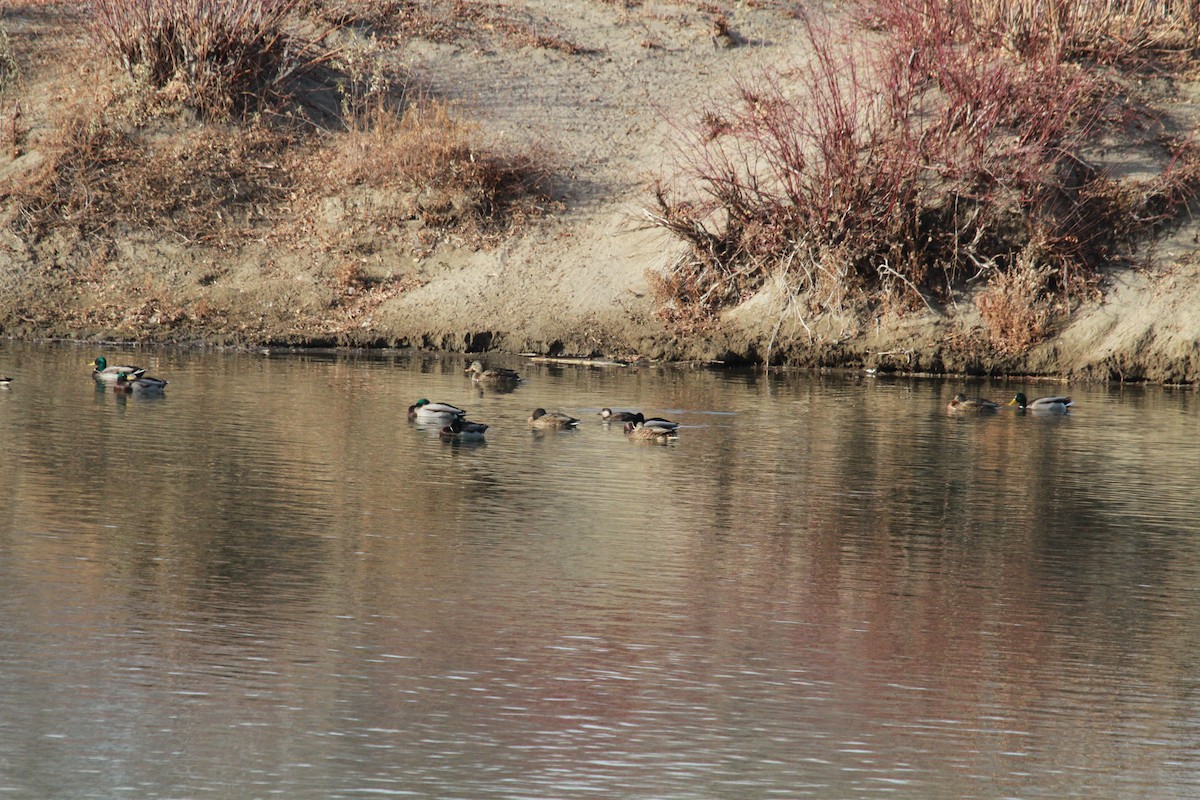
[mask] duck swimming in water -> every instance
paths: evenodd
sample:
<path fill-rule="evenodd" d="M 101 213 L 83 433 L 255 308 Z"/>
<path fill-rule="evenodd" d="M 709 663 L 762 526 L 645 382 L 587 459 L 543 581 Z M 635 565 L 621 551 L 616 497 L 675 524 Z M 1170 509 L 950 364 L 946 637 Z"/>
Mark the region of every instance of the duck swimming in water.
<path fill-rule="evenodd" d="M 134 366 L 108 365 L 105 356 L 99 356 L 91 364 L 93 368 L 92 375 L 94 379 L 108 383 L 116 383 L 120 374 L 125 373 L 134 378 L 140 378 L 145 374 L 146 370 L 140 367 Z"/>
<path fill-rule="evenodd" d="M 981 398 L 968 398 L 965 393 L 958 393 L 950 402 L 947 407 L 947 411 L 951 413 L 993 413 L 999 408 L 1000 404 L 993 401 Z"/>
<path fill-rule="evenodd" d="M 580 420 L 561 412 L 548 412 L 543 408 L 537 408 L 532 413 L 528 421 L 529 427 L 537 429 L 547 429 L 566 430 L 575 428 L 580 424 Z"/>
<path fill-rule="evenodd" d="M 455 420 L 465 417 L 468 411 L 446 403 L 431 403 L 427 398 L 421 398 L 408 408 L 408 419 L 423 422 L 438 422 L 444 424 L 449 424 Z"/>
<path fill-rule="evenodd" d="M 468 421 L 462 418 L 457 418 L 449 424 L 443 427 L 439 433 L 442 438 L 447 439 L 470 441 L 482 440 L 489 425 Z"/>
<path fill-rule="evenodd" d="M 143 376 L 136 376 L 126 372 L 119 372 L 114 388 L 115 391 L 138 392 L 149 394 L 161 394 L 168 384 L 167 380 Z"/>
<path fill-rule="evenodd" d="M 1066 414 L 1073 403 L 1072 398 L 1065 396 L 1050 396 L 1038 398 L 1030 402 L 1023 393 L 1017 393 L 1007 405 L 1015 405 L 1020 412 L 1029 411 L 1034 413 L 1051 414 Z"/>
<path fill-rule="evenodd" d="M 636 413 L 631 421 L 636 425 L 651 428 L 668 430 L 674 432 L 681 424 L 659 417 L 644 417 L 640 412 Z"/>
<path fill-rule="evenodd" d="M 604 422 L 625 422 L 634 421 L 640 416 L 640 412 L 620 411 L 615 412 L 611 409 L 606 407 L 600 410 L 599 414 Z"/>
<path fill-rule="evenodd" d="M 498 385 L 512 385 L 521 381 L 520 375 L 514 370 L 499 367 L 487 369 L 484 368 L 481 361 L 475 360 L 465 371 L 471 374 L 472 381 L 483 384 Z"/>
<path fill-rule="evenodd" d="M 678 434 L 674 428 L 655 426 L 640 424 L 631 421 L 625 423 L 624 430 L 626 436 L 632 440 L 649 442 L 664 443 L 676 438 Z"/>

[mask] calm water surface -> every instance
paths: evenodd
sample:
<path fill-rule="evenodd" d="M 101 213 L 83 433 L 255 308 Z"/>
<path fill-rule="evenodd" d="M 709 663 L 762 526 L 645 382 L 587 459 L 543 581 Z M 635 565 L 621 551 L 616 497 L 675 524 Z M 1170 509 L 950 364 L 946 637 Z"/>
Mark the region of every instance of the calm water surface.
<path fill-rule="evenodd" d="M 172 381 L 162 399 L 96 392 L 84 366 L 99 350 L 2 343 L 0 370 L 17 378 L 0 401 L 0 795 L 24 798 L 860 798 L 1194 798 L 1200 793 L 1200 403 L 1191 390 L 1070 387 L 1078 405 L 1068 417 L 952 418 L 942 410 L 961 383 L 660 369 L 557 367 L 506 360 L 529 376 L 514 393 L 479 393 L 463 375 L 467 358 L 408 354 L 249 355 L 147 350 L 106 352 Z M 450 445 L 405 418 L 417 397 L 459 404 L 492 427 L 485 445 Z M 603 406 L 659 412 L 687 425 L 672 447 L 636 445 L 594 415 Z M 532 436 L 524 421 L 536 405 L 583 417 L 579 432 Z M 975 383 L 965 388 L 997 398 L 1059 392 L 1059 386 Z"/>

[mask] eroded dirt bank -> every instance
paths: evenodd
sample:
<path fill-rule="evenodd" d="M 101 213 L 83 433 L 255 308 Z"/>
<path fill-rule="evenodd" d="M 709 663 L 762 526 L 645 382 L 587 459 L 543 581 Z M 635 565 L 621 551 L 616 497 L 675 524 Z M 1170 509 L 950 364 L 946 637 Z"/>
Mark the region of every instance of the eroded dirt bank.
<path fill-rule="evenodd" d="M 532 237 L 487 253 L 471 252 L 460 265 L 447 258 L 430 268 L 428 281 L 387 299 L 387 286 L 331 289 L 304 255 L 252 247 L 234 254 L 161 243 L 134 243 L 95 276 L 80 276 L 69 267 L 55 267 L 6 241 L 0 324 L 6 336 L 229 345 L 409 346 L 433 349 L 678 360 L 772 362 L 811 367 L 862 367 L 907 372 L 1040 375 L 1093 380 L 1137 380 L 1194 385 L 1200 378 L 1200 271 L 1191 257 L 1158 270 L 1115 274 L 1101 299 L 1082 305 L 1058 334 L 1020 355 L 998 353 L 987 345 L 968 299 L 941 315 L 923 311 L 880 320 L 804 319 L 767 294 L 729 315 L 720 330 L 688 336 L 671 333 L 656 316 L 644 279 L 614 280 L 604 265 L 614 259 L 640 263 L 627 249 L 640 240 L 645 269 L 660 265 L 653 251 L 656 236 L 635 232 L 569 232 L 545 240 Z M 543 276 L 534 282 L 524 278 L 534 269 Z M 522 261 L 525 252 L 537 253 L 537 260 Z"/>

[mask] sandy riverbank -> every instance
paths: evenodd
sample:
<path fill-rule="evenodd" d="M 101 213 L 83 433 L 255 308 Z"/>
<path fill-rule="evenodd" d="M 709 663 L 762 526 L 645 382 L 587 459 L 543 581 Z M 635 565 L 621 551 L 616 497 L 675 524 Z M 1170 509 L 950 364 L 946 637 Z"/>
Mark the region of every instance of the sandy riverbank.
<path fill-rule="evenodd" d="M 805 366 L 856 366 L 926 372 L 1020 373 L 1085 378 L 1194 383 L 1200 379 L 1200 278 L 1194 225 L 1157 244 L 1149 267 L 1110 273 L 1098 293 L 1072 311 L 1053 336 L 1021 354 L 1002 353 L 988 347 L 968 289 L 944 306 L 873 319 L 807 318 L 777 292 L 763 291 L 726 315 L 716 331 L 684 336 L 659 319 L 646 275 L 667 268 L 681 246 L 644 223 L 652 177 L 671 167 L 673 129 L 738 75 L 805 57 L 805 36 L 783 4 L 740 4 L 726 10 L 736 41 L 715 38 L 710 15 L 684 3 L 627 6 L 576 0 L 552 7 L 530 1 L 501 4 L 532 27 L 578 45 L 577 52 L 505 43 L 499 35 L 451 42 L 407 40 L 388 55 L 435 95 L 455 101 L 497 148 L 539 152 L 551 167 L 554 208 L 481 245 L 450 234 L 415 246 L 411 231 L 372 224 L 372 198 L 348 193 L 271 207 L 254 221 L 254 234 L 235 238 L 193 242 L 170 231 L 125 231 L 79 238 L 63 230 L 31 239 L 10 223 L 0 237 L 0 330 L 5 336 L 239 344 L 404 345 L 470 351 L 737 361 L 779 360 Z M 61 5 L 10 3 L 2 18 L 22 64 L 21 125 L 29 126 L 21 147 L 0 158 L 0 180 L 13 180 L 37 168 L 42 127 L 62 89 L 80 33 L 63 19 Z M 1167 124 L 1186 124 L 1193 86 L 1180 84 L 1164 95 Z M 359 280 L 336 279 L 350 261 Z M 98 80 L 86 64 L 74 80 Z"/>

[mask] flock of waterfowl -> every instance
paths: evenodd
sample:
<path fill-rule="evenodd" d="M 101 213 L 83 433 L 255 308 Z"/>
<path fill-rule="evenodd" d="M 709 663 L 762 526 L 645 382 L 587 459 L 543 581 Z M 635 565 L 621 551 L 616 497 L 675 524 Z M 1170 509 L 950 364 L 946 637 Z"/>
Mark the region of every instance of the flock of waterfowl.
<path fill-rule="evenodd" d="M 482 440 L 489 425 L 466 420 L 467 411 L 448 403 L 434 402 L 422 398 L 408 408 L 409 420 L 440 425 L 439 435 L 450 440 Z M 160 395 L 168 384 L 165 380 L 147 376 L 145 368 L 128 365 L 110 365 L 104 356 L 99 356 L 90 363 L 93 378 L 99 385 L 112 387 L 114 391 Z M 659 417 L 646 417 L 640 412 L 620 411 L 604 408 L 598 413 L 604 423 L 623 423 L 624 432 L 630 439 L 665 443 L 676 437 L 679 424 Z M 1046 396 L 1029 401 L 1025 394 L 1018 392 L 1006 405 L 1015 407 L 1018 413 L 1051 414 L 1066 414 L 1074 402 L 1067 396 Z M 476 359 L 466 369 L 474 383 L 501 389 L 511 389 L 524 380 L 515 370 L 497 367 L 486 368 Z M 533 430 L 570 430 L 579 426 L 582 420 L 558 411 L 549 412 L 539 406 L 532 412 L 526 424 Z M 970 398 L 964 393 L 958 393 L 947 406 L 948 413 L 989 414 L 1001 409 L 1001 403 L 980 397 Z M 13 381 L 12 377 L 0 375 L 0 387 L 8 387 Z"/>
<path fill-rule="evenodd" d="M 1066 414 L 1073 403 L 1072 398 L 1065 396 L 1050 396 L 1038 398 L 1030 402 L 1024 393 L 1017 393 L 1006 405 L 1015 406 L 1018 413 L 1051 414 Z M 1000 403 L 982 398 L 970 398 L 964 393 L 958 393 L 947 406 L 947 411 L 951 413 L 974 413 L 979 414 L 994 413 L 1001 407 Z"/>
<path fill-rule="evenodd" d="M 408 418 L 414 422 L 439 425 L 439 436 L 449 440 L 482 440 L 488 428 L 488 424 L 466 420 L 467 410 L 444 402 L 432 402 L 422 397 L 408 408 Z M 605 407 L 598 413 L 604 423 L 618 422 L 624 423 L 624 431 L 631 440 L 666 443 L 677 436 L 678 423 L 658 417 L 647 418 L 639 412 L 617 411 Z M 576 429 L 581 423 L 580 419 L 559 411 L 551 411 L 538 407 L 532 411 L 527 421 L 528 428 L 537 431 L 563 431 Z M 466 370 L 473 382 L 498 388 L 511 388 L 523 381 L 515 370 L 501 368 L 485 369 L 480 361 L 474 361 Z"/>

